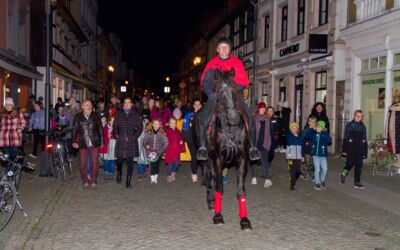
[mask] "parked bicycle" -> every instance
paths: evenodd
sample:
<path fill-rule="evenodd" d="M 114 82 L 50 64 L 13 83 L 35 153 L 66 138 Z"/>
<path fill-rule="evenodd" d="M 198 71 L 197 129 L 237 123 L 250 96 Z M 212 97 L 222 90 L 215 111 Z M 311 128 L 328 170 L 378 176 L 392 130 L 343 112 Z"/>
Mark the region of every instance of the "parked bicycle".
<path fill-rule="evenodd" d="M 21 177 L 21 173 L 23 170 L 28 171 L 34 171 L 35 164 L 28 162 L 24 154 L 21 153 L 17 154 L 13 160 L 11 160 L 7 155 L 3 155 L 0 159 L 5 162 L 7 163 L 3 172 L 3 176 L 7 176 L 7 180 L 14 185 L 17 191 L 18 191 L 20 183 Z"/>
<path fill-rule="evenodd" d="M 18 198 L 18 195 L 16 187 L 19 187 L 19 183 L 21 175 L 20 171 L 23 167 L 15 160 L 17 159 L 12 160 L 7 157 L 7 155 L 0 155 L 0 160 L 7 162 L 7 166 L 0 180 L 0 231 L 4 229 L 7 225 L 11 219 L 14 213 L 15 209 L 17 205 L 25 217 L 28 217 L 24 210 Z M 7 172 L 8 166 L 13 166 L 16 171 L 13 171 L 10 167 Z M 19 177 L 15 176 L 19 173 Z"/>
<path fill-rule="evenodd" d="M 72 173 L 72 155 L 68 146 L 68 142 L 64 139 L 65 135 L 70 130 L 65 130 L 61 131 L 49 131 L 49 142 L 46 146 L 46 149 L 49 153 L 50 164 L 53 175 L 56 179 L 59 176 L 61 176 L 63 180 L 66 180 L 68 176 Z"/>

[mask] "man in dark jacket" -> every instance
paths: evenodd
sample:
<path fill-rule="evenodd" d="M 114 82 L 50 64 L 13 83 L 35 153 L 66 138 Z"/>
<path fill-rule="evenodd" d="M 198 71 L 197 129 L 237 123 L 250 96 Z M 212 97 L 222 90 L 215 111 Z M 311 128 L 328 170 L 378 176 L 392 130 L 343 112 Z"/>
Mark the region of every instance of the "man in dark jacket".
<path fill-rule="evenodd" d="M 366 133 L 366 128 L 362 121 L 363 119 L 363 112 L 360 110 L 356 110 L 354 113 L 354 117 L 352 121 L 346 125 L 345 130 L 342 147 L 342 155 L 346 155 L 346 164 L 341 175 L 341 182 L 345 184 L 345 179 L 352 168 L 355 167 L 354 178 L 354 187 L 358 189 L 364 189 L 364 187 L 361 183 L 361 171 L 363 163 L 363 159 L 367 159 L 368 149 L 368 145 Z"/>
<path fill-rule="evenodd" d="M 124 101 L 122 110 L 119 110 L 115 118 L 113 126 L 113 130 L 115 134 L 116 140 L 115 156 L 117 159 L 116 166 L 117 164 L 117 183 L 121 183 L 122 166 L 126 159 L 127 165 L 127 171 L 126 188 L 132 188 L 131 184 L 131 180 L 134 167 L 134 157 L 139 157 L 138 139 L 142 132 L 143 128 L 143 123 L 140 115 L 133 108 L 133 103 L 131 98 L 127 97 Z"/>
<path fill-rule="evenodd" d="M 217 51 L 218 55 L 210 61 L 207 64 L 202 74 L 200 83 L 202 91 L 207 95 L 208 100 L 201 112 L 199 122 L 200 147 L 197 153 L 197 159 L 201 161 L 206 161 L 208 158 L 208 154 L 206 146 L 206 131 L 217 102 L 217 96 L 213 88 L 214 82 L 214 73 L 216 70 L 227 71 L 234 69 L 235 73 L 234 77 L 235 81 L 240 87 L 242 90 L 248 87 L 249 83 L 245 69 L 242 62 L 231 54 L 230 54 L 232 45 L 230 40 L 226 38 L 221 38 L 217 44 Z M 246 114 L 245 119 L 248 124 L 249 130 L 249 140 L 250 144 L 249 157 L 251 161 L 260 160 L 260 153 L 255 146 L 255 123 L 254 118 L 243 98 L 241 98 L 241 104 Z"/>
<path fill-rule="evenodd" d="M 93 106 L 90 100 L 86 100 L 82 105 L 83 111 L 77 114 L 74 118 L 73 124 L 72 137 L 73 147 L 79 149 L 80 171 L 82 180 L 85 187 L 89 186 L 90 182 L 93 188 L 97 186 L 97 178 L 99 167 L 99 163 L 98 159 L 99 153 L 99 148 L 103 146 L 104 143 L 102 126 L 100 117 L 97 112 L 93 112 Z M 87 172 L 87 163 L 89 153 L 90 155 L 91 163 L 90 164 L 91 168 L 90 172 L 91 176 L 90 180 L 89 180 Z"/>
<path fill-rule="evenodd" d="M 199 100 L 195 100 L 193 106 L 194 111 L 192 112 L 187 113 L 184 117 L 184 121 L 182 129 L 182 134 L 186 143 L 188 144 L 189 150 L 191 157 L 192 182 L 195 183 L 198 181 L 197 172 L 198 168 L 198 164 L 196 156 L 196 148 L 194 144 L 193 137 L 193 121 L 196 114 L 202 107 L 201 101 Z"/>

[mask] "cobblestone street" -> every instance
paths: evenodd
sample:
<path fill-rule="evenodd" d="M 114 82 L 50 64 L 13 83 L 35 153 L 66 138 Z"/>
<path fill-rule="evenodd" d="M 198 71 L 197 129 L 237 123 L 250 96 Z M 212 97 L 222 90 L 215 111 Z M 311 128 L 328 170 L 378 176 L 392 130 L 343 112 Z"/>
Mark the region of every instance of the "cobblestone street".
<path fill-rule="evenodd" d="M 180 170 L 175 183 L 171 184 L 166 183 L 164 167 L 158 185 L 150 185 L 148 181 L 134 182 L 133 189 L 129 190 L 113 181 L 104 181 L 101 173 L 97 189 L 83 189 L 77 170 L 67 182 L 24 173 L 20 190 L 20 199 L 28 214 L 28 218 L 23 218 L 22 213 L 17 209 L 12 220 L 6 229 L 0 233 L 0 249 L 208 249 L 400 249 L 400 203 L 399 176 L 389 177 L 371 177 L 368 168 L 364 167 L 365 190 L 355 190 L 352 186 L 352 172 L 345 186 L 339 183 L 339 170 L 343 164 L 342 160 L 331 160 L 329 168 L 328 189 L 322 192 L 312 190 L 311 181 L 299 180 L 296 191 L 290 192 L 288 186 L 288 173 L 283 157 L 279 156 L 273 163 L 273 186 L 268 189 L 264 188 L 262 179 L 258 177 L 259 185 L 250 185 L 250 177 L 247 178 L 248 212 L 253 225 L 253 232 L 240 231 L 237 201 L 235 197 L 235 185 L 232 181 L 235 177 L 235 171 L 229 171 L 230 182 L 226 185 L 223 203 L 223 213 L 226 225 L 216 226 L 212 224 L 213 211 L 208 211 L 205 200 L 205 187 L 191 184 L 189 165 L 185 164 Z"/>

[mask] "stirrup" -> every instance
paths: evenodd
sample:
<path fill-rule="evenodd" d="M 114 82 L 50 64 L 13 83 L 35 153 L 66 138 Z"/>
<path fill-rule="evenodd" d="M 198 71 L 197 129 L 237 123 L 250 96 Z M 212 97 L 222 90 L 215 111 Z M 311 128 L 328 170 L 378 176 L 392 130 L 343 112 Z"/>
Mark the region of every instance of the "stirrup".
<path fill-rule="evenodd" d="M 197 160 L 201 161 L 205 161 L 208 160 L 208 152 L 206 148 L 206 147 L 203 146 L 199 148 L 197 152 Z"/>
<path fill-rule="evenodd" d="M 252 147 L 251 149 L 250 147 L 249 154 L 249 160 L 252 161 L 256 161 L 261 159 L 261 155 L 259 151 L 256 147 Z"/>

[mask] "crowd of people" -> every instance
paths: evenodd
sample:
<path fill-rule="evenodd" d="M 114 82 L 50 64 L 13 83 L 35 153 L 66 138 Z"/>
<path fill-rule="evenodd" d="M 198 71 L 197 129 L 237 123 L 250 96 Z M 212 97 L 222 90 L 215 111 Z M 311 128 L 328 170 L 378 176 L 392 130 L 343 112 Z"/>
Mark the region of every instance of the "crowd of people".
<path fill-rule="evenodd" d="M 180 99 L 170 100 L 156 99 L 145 96 L 139 99 L 113 97 L 105 102 L 100 101 L 95 104 L 89 100 L 80 103 L 77 97 L 73 96 L 64 102 L 60 97 L 50 110 L 51 128 L 58 131 L 66 131 L 66 139 L 71 147 L 71 151 L 78 155 L 82 182 L 85 187 L 96 187 L 100 165 L 104 171 L 105 179 L 112 180 L 116 171 L 116 182 L 121 184 L 123 164 L 127 165 L 126 188 L 132 188 L 132 177 L 135 161 L 137 165 L 138 182 L 150 176 L 150 182 L 157 184 L 160 171 L 160 165 L 163 161 L 167 169 L 167 182 L 174 182 L 182 160 L 190 161 L 193 183 L 197 183 L 199 161 L 208 160 L 205 135 L 217 102 L 217 96 L 213 87 L 214 71 L 221 70 L 225 71 L 234 69 L 234 79 L 241 91 L 250 85 L 242 62 L 230 54 L 232 43 L 226 38 L 221 38 L 217 44 L 217 56 L 208 63 L 201 78 L 201 86 L 208 99 L 204 106 L 199 99 L 184 105 Z M 275 109 L 262 102 L 258 104 L 254 114 L 250 110 L 244 99 L 240 97 L 239 102 L 244 111 L 243 118 L 248 126 L 250 148 L 248 154 L 251 163 L 252 184 L 257 184 L 256 166 L 261 164 L 265 180 L 264 186 L 269 188 L 272 184 L 270 171 L 275 152 L 286 153 L 290 175 L 290 190 L 294 190 L 297 178 L 312 179 L 315 190 L 326 189 L 326 178 L 328 170 L 328 148 L 331 144 L 330 127 L 324 103 L 318 101 L 312 109 L 305 126 L 302 130 L 297 123 L 291 123 L 291 110 L 287 102 L 279 103 Z M 5 153 L 13 156 L 22 148 L 26 139 L 24 131 L 32 132 L 34 142 L 31 157 L 36 158 L 40 151 L 44 149 L 45 133 L 45 112 L 43 108 L 43 98 L 31 96 L 26 117 L 17 110 L 11 97 L 6 98 L 3 112 L 0 117 L 0 145 Z M 364 189 L 360 179 L 363 159 L 367 157 L 368 146 L 362 110 L 355 110 L 353 119 L 346 127 L 343 142 L 342 152 L 346 157 L 346 163 L 339 180 L 344 183 L 350 170 L 355 167 L 354 188 Z M 193 135 L 193 126 L 194 116 L 199 113 L 199 149 L 195 145 Z"/>

